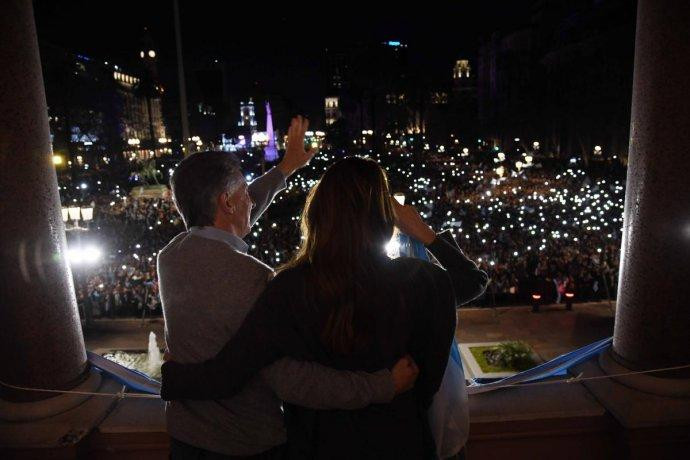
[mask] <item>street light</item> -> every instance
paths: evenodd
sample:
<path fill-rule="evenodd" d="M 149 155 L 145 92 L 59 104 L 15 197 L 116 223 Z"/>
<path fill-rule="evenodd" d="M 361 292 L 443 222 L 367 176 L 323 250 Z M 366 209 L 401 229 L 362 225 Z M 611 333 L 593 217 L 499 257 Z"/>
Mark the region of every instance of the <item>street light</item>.
<path fill-rule="evenodd" d="M 93 220 L 93 216 L 94 208 L 92 207 L 82 207 L 81 210 L 81 215 L 83 220 L 87 222 Z"/>
<path fill-rule="evenodd" d="M 68 207 L 67 210 L 68 208 L 69 219 L 75 221 L 75 222 L 79 220 L 80 216 L 80 208 L 78 207 Z"/>
<path fill-rule="evenodd" d="M 64 207 L 61 209 L 63 222 L 67 223 L 70 220 L 74 222 L 74 225 L 72 229 L 79 230 L 86 230 L 86 228 L 79 227 L 79 221 L 80 219 L 86 222 L 93 220 L 94 208 L 92 207 L 83 207 L 72 206 L 68 207 Z"/>

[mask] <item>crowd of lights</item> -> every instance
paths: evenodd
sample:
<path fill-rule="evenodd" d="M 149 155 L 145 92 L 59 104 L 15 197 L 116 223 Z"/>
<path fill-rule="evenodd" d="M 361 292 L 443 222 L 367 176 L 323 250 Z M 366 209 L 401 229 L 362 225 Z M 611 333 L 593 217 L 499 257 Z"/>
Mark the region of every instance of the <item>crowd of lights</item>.
<path fill-rule="evenodd" d="M 485 269 L 510 268 L 512 264 L 530 254 L 539 255 L 568 247 L 576 252 L 585 239 L 597 255 L 606 251 L 606 245 L 619 246 L 623 221 L 624 193 L 624 179 L 616 176 L 595 178 L 580 166 L 578 159 L 557 162 L 546 168 L 541 167 L 538 142 L 534 142 L 532 151 L 508 153 L 498 148 L 465 147 L 454 141 L 450 147 L 427 150 L 412 137 L 403 136 L 409 147 L 397 147 L 378 153 L 366 150 L 357 153 L 376 160 L 388 174 L 392 192 L 398 192 L 409 204 L 414 205 L 436 230 L 450 230 L 465 250 Z M 278 266 L 288 260 L 300 244 L 299 232 L 300 214 L 306 195 L 330 164 L 343 155 L 324 149 L 314 157 L 308 166 L 296 172 L 288 181 L 286 190 L 277 196 L 274 207 L 261 219 L 246 238 L 250 253 L 272 266 Z M 114 248 L 108 259 L 125 256 L 134 263 L 147 262 L 154 266 L 158 247 L 142 248 L 138 243 L 134 246 Z M 106 259 L 97 247 L 69 249 L 69 260 L 74 265 L 94 265 Z M 133 200 L 121 186 L 115 185 L 107 194 L 106 207 L 119 207 L 131 205 Z M 142 240 L 159 232 L 158 227 L 176 225 L 182 230 L 181 220 L 171 214 L 162 220 L 149 221 L 143 228 Z M 246 153 L 242 159 L 246 179 L 249 183 L 260 174 L 253 155 Z M 397 240 L 393 239 L 385 249 L 391 257 L 399 254 Z M 92 192 L 85 182 L 69 185 L 71 190 L 87 193 Z M 170 175 L 174 169 L 172 164 L 165 172 Z"/>

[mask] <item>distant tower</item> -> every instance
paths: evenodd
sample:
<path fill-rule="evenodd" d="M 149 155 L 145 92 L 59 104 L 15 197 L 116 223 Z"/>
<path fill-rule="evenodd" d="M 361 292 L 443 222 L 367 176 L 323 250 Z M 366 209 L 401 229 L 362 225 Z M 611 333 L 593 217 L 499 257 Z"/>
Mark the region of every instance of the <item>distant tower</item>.
<path fill-rule="evenodd" d="M 330 96 L 325 98 L 325 117 L 326 125 L 330 125 L 339 119 L 341 115 L 339 107 L 339 96 Z"/>
<path fill-rule="evenodd" d="M 470 78 L 470 72 L 471 68 L 468 60 L 457 60 L 453 70 L 453 78 L 456 80 L 464 78 Z"/>
<path fill-rule="evenodd" d="M 158 85 L 159 75 L 158 77 L 157 59 L 156 46 L 152 37 L 148 30 L 144 28 L 144 33 L 140 41 L 141 50 L 139 54 L 141 61 L 149 79 Z"/>
<path fill-rule="evenodd" d="M 250 134 L 254 134 L 257 130 L 257 123 L 255 119 L 255 111 L 253 99 L 249 97 L 249 102 L 246 104 L 243 102 L 240 103 L 240 121 L 238 122 L 238 126 L 241 127 L 249 128 Z"/>
<path fill-rule="evenodd" d="M 278 154 L 275 141 L 275 133 L 273 127 L 272 114 L 269 102 L 267 100 L 266 105 L 266 112 L 267 116 L 266 129 L 268 137 L 268 143 L 264 149 L 265 155 L 265 161 L 272 162 L 278 159 Z"/>
<path fill-rule="evenodd" d="M 136 98 L 144 104 L 131 101 L 125 103 L 125 113 L 132 114 L 139 113 L 135 115 L 136 123 L 141 131 L 140 138 L 147 141 L 146 149 L 150 151 L 165 147 L 161 145 L 167 143 L 167 138 L 162 111 L 162 98 L 164 90 L 158 79 L 157 58 L 154 41 L 146 28 L 141 41 L 141 49 L 140 54 L 142 71 L 141 76 L 133 86 Z M 122 81 L 123 74 L 118 73 L 115 78 Z"/>

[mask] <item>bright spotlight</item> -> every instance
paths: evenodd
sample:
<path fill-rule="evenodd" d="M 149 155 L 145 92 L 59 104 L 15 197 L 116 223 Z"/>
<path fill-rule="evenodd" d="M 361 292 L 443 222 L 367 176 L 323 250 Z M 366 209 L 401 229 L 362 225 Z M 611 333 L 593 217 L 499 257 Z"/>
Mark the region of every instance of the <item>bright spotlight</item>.
<path fill-rule="evenodd" d="M 93 246 L 88 246 L 84 248 L 71 248 L 67 250 L 68 258 L 71 264 L 77 265 L 88 264 L 92 264 L 96 262 L 101 258 L 102 254 L 101 250 Z"/>
<path fill-rule="evenodd" d="M 398 240 L 397 235 L 394 235 L 392 239 L 386 244 L 385 249 L 388 257 L 392 258 L 396 258 L 400 256 L 400 245 Z"/>

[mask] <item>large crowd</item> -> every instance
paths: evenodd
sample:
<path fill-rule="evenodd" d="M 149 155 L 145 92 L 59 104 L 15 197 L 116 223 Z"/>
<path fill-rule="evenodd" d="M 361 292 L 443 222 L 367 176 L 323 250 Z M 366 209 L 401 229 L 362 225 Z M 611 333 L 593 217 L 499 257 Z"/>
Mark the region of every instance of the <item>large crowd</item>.
<path fill-rule="evenodd" d="M 611 299 L 616 296 L 624 194 L 625 168 L 619 164 L 599 162 L 585 166 L 580 158 L 557 160 L 539 156 L 537 152 L 501 152 L 488 146 L 469 152 L 460 148 L 433 152 L 428 150 L 399 148 L 380 154 L 370 154 L 387 170 L 392 190 L 405 194 L 406 203 L 415 205 L 435 230 L 450 229 L 465 252 L 490 274 L 491 280 L 487 293 L 473 304 L 483 306 L 529 303 L 532 295 L 538 292 L 544 302 L 564 302 L 566 293 L 576 301 Z M 103 250 L 103 259 L 95 265 L 73 268 L 76 293 L 81 313 L 87 317 L 159 316 L 161 312 L 156 275 L 156 254 L 184 227 L 168 195 L 152 198 L 134 198 L 128 193 L 127 185 L 115 185 L 111 189 L 89 196 L 96 210 L 88 232 L 80 232 L 77 238 L 97 241 Z M 289 180 L 287 190 L 280 194 L 246 239 L 250 254 L 276 268 L 289 259 L 299 243 L 299 216 L 307 192 L 336 156 L 326 151 L 321 153 Z M 246 163 L 248 178 L 257 177 L 257 166 Z M 71 236 L 69 244 L 84 244 Z"/>
<path fill-rule="evenodd" d="M 85 245 L 89 241 L 103 248 L 103 260 L 95 265 L 73 266 L 76 295 L 81 314 L 86 318 L 99 317 L 135 317 L 161 316 L 161 309 L 156 272 L 156 254 L 170 239 L 183 230 L 182 222 L 169 198 L 140 198 L 103 196 L 94 200 L 95 209 L 94 219 L 89 225 L 88 236 L 78 234 L 70 239 L 72 243 Z"/>

